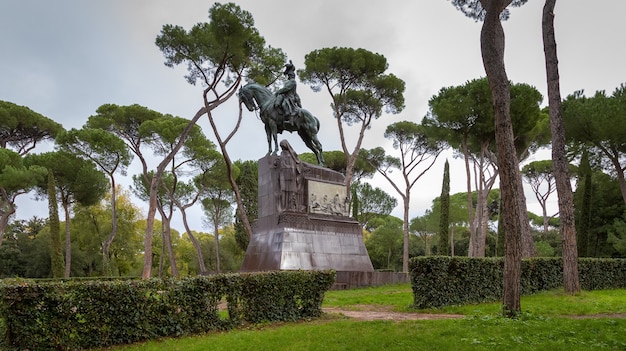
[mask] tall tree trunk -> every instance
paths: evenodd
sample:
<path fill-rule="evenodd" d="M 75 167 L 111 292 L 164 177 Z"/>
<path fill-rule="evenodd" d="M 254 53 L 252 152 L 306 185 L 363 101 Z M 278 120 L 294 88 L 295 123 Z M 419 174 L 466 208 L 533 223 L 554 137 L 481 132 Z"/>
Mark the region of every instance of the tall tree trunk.
<path fill-rule="evenodd" d="M 71 271 L 71 244 L 70 221 L 70 215 L 69 204 L 63 203 L 64 212 L 65 216 L 65 266 L 64 277 L 69 279 Z"/>
<path fill-rule="evenodd" d="M 554 29 L 554 9 L 556 0 L 546 0 L 543 10 L 542 23 L 544 50 L 546 66 L 550 122 L 552 137 L 552 158 L 558 197 L 560 224 L 560 232 L 562 239 L 564 288 L 567 293 L 575 293 L 580 292 L 580 286 L 578 274 L 578 260 L 572 190 L 565 150 L 565 133 L 562 115 L 557 50 Z"/>
<path fill-rule="evenodd" d="M 197 253 L 198 257 L 199 266 L 201 275 L 206 275 L 207 271 L 204 261 L 203 255 L 200 243 L 197 239 L 193 234 L 188 224 L 186 212 L 184 208 L 181 208 L 183 222 L 186 232 L 195 248 Z"/>
<path fill-rule="evenodd" d="M 465 164 L 466 176 L 467 195 L 468 209 L 468 219 L 470 234 L 470 238 L 468 252 L 468 257 L 473 257 L 475 237 L 477 232 L 475 221 L 475 212 L 473 206 L 472 192 L 471 179 L 471 172 L 469 162 L 469 153 L 466 139 L 462 143 L 463 152 Z"/>
<path fill-rule="evenodd" d="M 8 227 L 8 222 L 11 215 L 15 213 L 15 207 L 13 204 L 9 203 L 5 205 L 9 207 L 6 211 L 4 208 L 0 211 L 0 246 L 1 248 L 5 232 L 7 225 Z M 0 202 L 0 206 L 3 206 L 2 202 Z"/>
<path fill-rule="evenodd" d="M 410 244 L 409 237 L 409 212 L 410 194 L 408 189 L 406 193 L 403 197 L 403 205 L 404 209 L 403 222 L 404 220 L 403 227 L 404 236 L 403 245 L 403 267 L 402 272 L 408 272 L 409 250 L 409 242 Z"/>
<path fill-rule="evenodd" d="M 219 223 L 219 218 L 216 214 L 216 218 L 214 222 L 216 224 L 214 230 L 215 256 L 216 254 L 216 273 L 221 273 L 221 269 L 220 250 L 219 235 L 219 231 L 217 223 Z"/>
<path fill-rule="evenodd" d="M 142 279 L 148 279 L 151 277 L 152 265 L 152 243 L 154 224 L 154 219 L 156 212 L 158 190 L 163 173 L 166 167 L 183 145 L 187 137 L 201 116 L 210 111 L 206 97 L 206 90 L 204 94 L 205 102 L 205 107 L 199 109 L 181 134 L 180 138 L 177 143 L 167 156 L 159 164 L 153 177 L 149 183 L 149 205 L 146 222 L 146 229 L 144 241 L 144 262 L 142 274 Z M 233 94 L 237 90 L 233 89 L 226 99 Z M 144 164 L 144 176 L 148 173 Z M 221 101 L 215 104 L 215 107 L 221 103 Z M 247 223 L 247 216 L 245 219 Z"/>
<path fill-rule="evenodd" d="M 481 49 L 484 67 L 488 78 L 493 97 L 495 117 L 495 128 L 501 191 L 503 200 L 505 234 L 506 240 L 503 285 L 503 314 L 507 316 L 514 316 L 521 312 L 520 295 L 521 262 L 522 256 L 522 236 L 528 225 L 528 220 L 523 221 L 523 217 L 527 217 L 523 190 L 514 141 L 512 124 L 510 114 L 510 89 L 504 63 L 504 50 L 505 44 L 504 31 L 499 18 L 501 12 L 510 4 L 511 0 L 481 0 L 481 4 L 486 11 L 486 15 L 481 32 Z"/>
<path fill-rule="evenodd" d="M 110 248 L 115 237 L 117 233 L 117 227 L 116 190 L 116 185 L 114 177 L 111 172 L 109 175 L 111 180 L 111 197 L 112 227 L 110 235 L 106 239 L 103 244 L 103 257 L 104 275 L 112 275 L 112 271 L 110 265 Z"/>
<path fill-rule="evenodd" d="M 53 174 L 49 170 L 48 174 L 47 193 L 48 191 L 49 212 L 49 221 L 51 240 L 51 249 L 50 253 L 51 259 L 51 270 L 53 278 L 62 278 L 64 275 L 64 266 L 63 253 L 60 236 L 60 228 L 56 190 L 56 183 Z"/>

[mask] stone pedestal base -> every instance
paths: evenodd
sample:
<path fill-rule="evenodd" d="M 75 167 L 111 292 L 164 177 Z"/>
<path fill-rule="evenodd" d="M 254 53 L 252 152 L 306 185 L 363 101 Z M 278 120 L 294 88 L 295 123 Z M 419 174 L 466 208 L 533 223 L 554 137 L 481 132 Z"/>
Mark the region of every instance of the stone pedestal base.
<path fill-rule="evenodd" d="M 373 271 L 373 267 L 364 244 L 359 223 L 349 218 L 342 220 L 313 215 L 285 213 L 281 216 L 278 223 L 270 228 L 255 232 L 249 244 L 241 270 L 246 272 L 255 271 L 288 270 L 313 270 L 334 269 L 338 271 Z"/>
<path fill-rule="evenodd" d="M 241 270 L 245 272 L 281 270 L 316 270 L 333 269 L 341 271 L 372 272 L 373 267 L 363 241 L 361 227 L 357 221 L 347 215 L 346 191 L 343 175 L 329 169 L 301 162 L 293 153 L 289 154 L 284 151 L 280 156 L 267 156 L 259 160 L 259 188 L 258 193 L 259 217 L 255 223 L 253 235 L 249 243 Z"/>

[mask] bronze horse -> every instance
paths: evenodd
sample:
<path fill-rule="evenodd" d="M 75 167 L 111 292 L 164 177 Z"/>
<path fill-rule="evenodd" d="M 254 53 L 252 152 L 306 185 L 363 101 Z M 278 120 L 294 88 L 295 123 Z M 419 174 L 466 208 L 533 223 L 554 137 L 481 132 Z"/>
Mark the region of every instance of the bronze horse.
<path fill-rule="evenodd" d="M 281 109 L 275 107 L 275 95 L 267 88 L 256 83 L 249 83 L 239 89 L 239 100 L 244 103 L 247 109 L 251 112 L 260 108 L 260 118 L 264 124 L 268 143 L 268 153 L 277 154 L 279 147 L 277 140 L 277 134 L 285 131 L 292 132 L 296 131 L 308 148 L 313 151 L 317 159 L 318 164 L 322 165 L 324 161 L 322 153 L 322 146 L 317 136 L 320 126 L 319 120 L 305 109 L 300 108 L 296 116 L 292 117 L 292 123 L 285 123 Z M 275 148 L 272 153 L 272 140 L 274 141 Z"/>

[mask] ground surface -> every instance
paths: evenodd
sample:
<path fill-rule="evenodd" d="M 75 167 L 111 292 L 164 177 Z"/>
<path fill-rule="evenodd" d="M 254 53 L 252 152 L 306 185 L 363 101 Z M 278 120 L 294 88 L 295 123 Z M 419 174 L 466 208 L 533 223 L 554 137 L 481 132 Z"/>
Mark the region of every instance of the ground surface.
<path fill-rule="evenodd" d="M 393 311 L 391 307 L 374 305 L 355 305 L 354 308 L 349 309 L 333 308 L 323 308 L 323 313 L 333 314 L 337 314 L 356 319 L 369 321 L 376 320 L 392 320 L 396 321 L 411 320 L 421 320 L 444 319 L 463 318 L 463 315 L 451 314 L 436 314 L 414 313 L 397 312 Z"/>
<path fill-rule="evenodd" d="M 367 305 L 354 305 L 352 309 L 332 308 L 323 308 L 324 313 L 340 315 L 347 317 L 366 321 L 381 320 L 391 320 L 395 321 L 414 320 L 456 319 L 464 318 L 464 315 L 456 314 L 437 314 L 415 313 L 397 312 L 392 310 L 391 306 Z M 626 318 L 626 313 L 616 313 L 614 314 L 602 314 L 575 316 L 566 316 L 564 317 L 575 319 L 585 319 L 602 318 L 621 319 Z"/>

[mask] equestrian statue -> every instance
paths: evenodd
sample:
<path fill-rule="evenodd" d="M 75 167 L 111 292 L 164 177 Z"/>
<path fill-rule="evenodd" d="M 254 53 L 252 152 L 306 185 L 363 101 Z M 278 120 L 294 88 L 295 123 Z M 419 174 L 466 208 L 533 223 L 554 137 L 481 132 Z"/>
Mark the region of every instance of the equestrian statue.
<path fill-rule="evenodd" d="M 284 74 L 289 78 L 282 88 L 273 93 L 266 87 L 256 83 L 248 83 L 239 89 L 239 101 L 244 103 L 248 111 L 260 110 L 260 118 L 264 124 L 268 143 L 268 153 L 277 154 L 279 147 L 277 140 L 277 134 L 284 131 L 297 132 L 306 145 L 315 155 L 319 165 L 323 165 L 322 146 L 317 136 L 320 125 L 319 120 L 307 110 L 302 108 L 299 96 L 296 91 L 295 68 L 291 61 L 285 65 Z M 272 139 L 275 147 L 272 152 Z"/>

